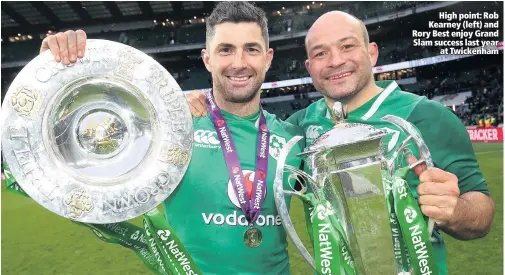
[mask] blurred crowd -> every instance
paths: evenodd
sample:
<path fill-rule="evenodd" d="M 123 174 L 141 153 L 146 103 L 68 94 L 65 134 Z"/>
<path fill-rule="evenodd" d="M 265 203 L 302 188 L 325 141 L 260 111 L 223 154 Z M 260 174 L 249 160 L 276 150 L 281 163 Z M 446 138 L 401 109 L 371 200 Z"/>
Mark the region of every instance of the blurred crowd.
<path fill-rule="evenodd" d="M 376 80 L 396 80 L 404 90 L 432 98 L 438 95 L 451 94 L 471 91 L 471 97 L 454 110 L 466 125 L 486 125 L 486 121 L 492 124 L 503 124 L 503 64 L 497 59 L 490 63 L 495 64 L 484 68 L 482 64 L 491 64 L 484 60 L 470 69 L 459 69 L 458 64 L 446 67 L 443 63 L 376 74 Z M 292 33 L 306 31 L 318 16 L 330 10 L 342 10 L 350 13 L 365 21 L 398 11 L 412 10 L 433 3 L 433 1 L 412 2 L 407 0 L 395 2 L 369 2 L 365 4 L 352 2 L 314 2 L 310 5 L 294 5 L 267 11 L 269 18 L 269 33 L 271 37 Z M 205 39 L 205 19 L 193 19 L 173 22 L 168 20 L 153 23 L 152 27 L 119 31 L 104 30 L 88 34 L 88 38 L 114 40 L 141 49 L 163 46 L 168 47 L 187 44 L 203 43 Z M 438 47 L 417 47 L 412 45 L 411 24 L 419 24 L 411 21 L 410 17 L 404 17 L 373 25 L 368 31 L 372 41 L 378 42 L 379 50 L 378 66 L 435 56 L 439 54 Z M 211 87 L 212 81 L 200 58 L 199 52 L 187 50 L 167 53 L 159 53 L 155 57 L 172 75 L 184 91 Z M 306 55 L 303 36 L 270 42 L 275 51 L 273 62 L 266 76 L 265 82 L 271 82 L 309 77 L 305 64 Z M 310 83 L 302 85 L 264 90 L 261 98 L 267 99 L 282 96 L 290 96 L 287 101 L 275 100 L 264 103 L 266 109 L 284 118 L 305 107 L 321 97 Z M 30 40 L 17 43 L 2 42 L 2 63 L 29 60 L 37 55 L 43 35 Z M 8 87 L 21 67 L 2 69 L 2 96 L 6 93 Z M 445 62 L 454 64 L 459 61 Z M 498 58 L 504 58 L 501 53 Z"/>

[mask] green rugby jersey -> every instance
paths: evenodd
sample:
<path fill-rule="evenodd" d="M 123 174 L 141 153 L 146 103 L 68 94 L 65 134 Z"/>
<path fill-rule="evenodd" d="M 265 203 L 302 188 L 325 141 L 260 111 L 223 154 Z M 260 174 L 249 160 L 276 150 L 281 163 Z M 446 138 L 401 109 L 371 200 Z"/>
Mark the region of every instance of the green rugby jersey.
<path fill-rule="evenodd" d="M 230 180 L 225 160 L 216 131 L 210 118 L 210 114 L 205 117 L 194 119 L 194 146 L 191 161 L 183 180 L 175 191 L 164 203 L 165 214 L 171 226 L 199 267 L 203 274 L 289 274 L 289 266 L 286 233 L 277 212 L 273 196 L 273 184 L 277 162 L 276 160 L 281 150 L 292 137 L 304 135 L 299 127 L 277 119 L 274 115 L 264 112 L 270 134 L 266 196 L 260 216 L 255 223 L 264 236 L 260 246 L 256 248 L 248 248 L 244 242 L 244 234 L 248 227 L 246 219 L 241 209 Z M 259 111 L 252 116 L 241 118 L 222 111 L 231 132 L 242 168 L 247 189 L 251 192 L 256 162 Z M 291 152 L 285 163 L 299 168 L 301 159 L 292 157 L 303 149 L 304 140 L 302 139 Z M 287 197 L 288 206 L 291 198 Z M 285 177 L 285 190 L 287 182 Z"/>
<path fill-rule="evenodd" d="M 379 128 L 387 128 L 396 132 L 388 137 L 385 141 L 389 149 L 395 149 L 407 136 L 394 125 L 380 120 L 386 115 L 396 115 L 410 122 L 417 128 L 430 151 L 435 166 L 441 169 L 454 174 L 458 177 L 461 194 L 470 191 L 478 191 L 489 194 L 488 189 L 476 159 L 474 151 L 466 130 L 460 119 L 445 107 L 438 103 L 417 95 L 401 91 L 395 81 L 380 81 L 375 83 L 384 90 L 380 93 L 363 105 L 349 113 L 346 122 L 353 123 L 363 123 L 372 125 Z M 306 141 L 306 146 L 310 145 L 316 137 L 333 126 L 326 102 L 323 98 L 291 116 L 287 121 L 300 126 L 305 133 Z M 447 274 L 446 258 L 447 252 L 440 232 L 435 231 L 431 240 L 433 244 L 436 259 L 440 274 Z M 412 173 L 408 180 L 414 197 L 418 198 L 415 187 L 419 186 L 419 179 Z M 419 156 L 418 149 L 411 147 L 415 155 Z"/>

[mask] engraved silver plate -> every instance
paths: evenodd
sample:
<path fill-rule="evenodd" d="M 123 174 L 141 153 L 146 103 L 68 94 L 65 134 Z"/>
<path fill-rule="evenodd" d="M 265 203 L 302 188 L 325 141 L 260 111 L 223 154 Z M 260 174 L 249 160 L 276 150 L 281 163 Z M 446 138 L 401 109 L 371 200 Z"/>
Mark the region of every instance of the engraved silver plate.
<path fill-rule="evenodd" d="M 103 224 L 124 221 L 139 216 L 160 204 L 172 193 L 182 179 L 191 159 L 193 127 L 191 114 L 182 90 L 167 70 L 150 57 L 138 50 L 116 42 L 89 39 L 87 45 L 85 56 L 69 67 L 55 61 L 49 51 L 35 58 L 21 70 L 9 88 L 2 106 L 1 118 L 2 128 L 2 151 L 12 173 L 23 190 L 34 200 L 54 213 L 79 222 Z"/>

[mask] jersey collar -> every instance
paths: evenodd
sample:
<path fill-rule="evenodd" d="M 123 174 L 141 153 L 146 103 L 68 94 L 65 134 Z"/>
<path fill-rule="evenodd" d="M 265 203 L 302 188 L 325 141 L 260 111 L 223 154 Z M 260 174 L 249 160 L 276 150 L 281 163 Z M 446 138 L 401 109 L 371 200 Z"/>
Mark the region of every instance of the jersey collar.
<path fill-rule="evenodd" d="M 375 114 L 380 106 L 391 93 L 396 90 L 400 90 L 398 84 L 394 81 L 387 80 L 389 81 L 376 81 L 375 84 L 383 89 L 381 92 L 364 104 L 356 109 L 352 111 L 347 115 L 350 117 L 361 117 L 362 120 L 367 120 Z M 332 116 L 329 108 L 326 103 L 323 97 L 321 104 L 324 104 L 326 111 L 326 118 L 332 120 Z"/>

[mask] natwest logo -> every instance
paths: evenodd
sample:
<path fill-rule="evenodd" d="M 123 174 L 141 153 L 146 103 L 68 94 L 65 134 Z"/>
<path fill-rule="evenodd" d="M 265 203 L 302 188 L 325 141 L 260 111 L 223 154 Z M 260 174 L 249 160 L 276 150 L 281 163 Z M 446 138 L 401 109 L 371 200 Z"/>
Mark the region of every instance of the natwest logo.
<path fill-rule="evenodd" d="M 253 187 L 255 172 L 248 170 L 243 170 L 243 174 L 244 182 L 246 190 L 246 197 L 249 201 L 252 197 Z M 227 193 L 230 200 L 237 208 L 241 208 L 238 200 L 232 183 L 231 180 L 228 183 Z M 263 198 L 267 197 L 266 196 L 266 193 L 265 191 Z"/>
<path fill-rule="evenodd" d="M 231 214 L 213 213 L 201 213 L 205 224 L 210 225 L 210 224 L 221 225 L 226 224 L 232 226 L 248 226 L 248 222 L 242 211 L 231 180 L 229 180 L 228 183 L 227 193 L 230 203 L 234 205 L 237 208 Z M 280 226 L 282 225 L 280 216 L 266 215 L 260 214 L 255 223 L 258 226 Z M 243 170 L 243 174 L 246 196 L 249 201 L 252 197 L 253 191 L 253 184 L 255 175 L 255 171 Z M 260 178 L 264 180 L 264 172 L 260 171 Z M 262 197 L 266 198 L 266 191 Z"/>

